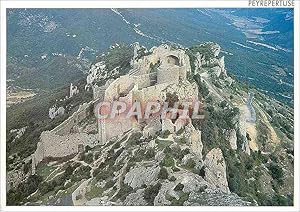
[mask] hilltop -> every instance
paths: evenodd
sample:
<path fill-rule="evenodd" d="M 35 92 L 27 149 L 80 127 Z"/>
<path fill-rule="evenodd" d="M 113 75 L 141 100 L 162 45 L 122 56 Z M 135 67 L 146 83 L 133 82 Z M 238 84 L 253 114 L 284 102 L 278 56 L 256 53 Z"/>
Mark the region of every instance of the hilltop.
<path fill-rule="evenodd" d="M 34 135 L 33 148 L 27 151 L 26 156 L 10 147 L 8 159 L 8 204 L 37 205 L 264 205 L 293 205 L 293 109 L 256 89 L 240 82 L 231 76 L 225 65 L 226 59 L 218 43 L 207 42 L 188 48 L 165 44 L 149 49 L 137 43 L 130 45 L 117 44 L 112 46 L 108 52 L 97 57 L 87 73 L 86 80 L 72 83 L 70 88 L 58 90 L 43 108 L 45 115 L 37 123 L 24 123 L 15 130 L 9 132 L 9 146 L 17 145 L 22 149 L 20 142 Z M 149 97 L 170 102 L 181 102 L 185 99 L 196 99 L 203 104 L 203 120 L 188 120 L 182 123 L 179 119 L 171 120 L 150 119 L 150 121 L 124 120 L 120 117 L 110 125 L 97 120 L 94 113 L 94 108 L 98 101 L 116 99 L 126 101 L 139 100 L 145 102 Z M 30 105 L 34 103 L 34 99 L 25 103 Z M 14 129 L 12 120 L 9 129 Z"/>

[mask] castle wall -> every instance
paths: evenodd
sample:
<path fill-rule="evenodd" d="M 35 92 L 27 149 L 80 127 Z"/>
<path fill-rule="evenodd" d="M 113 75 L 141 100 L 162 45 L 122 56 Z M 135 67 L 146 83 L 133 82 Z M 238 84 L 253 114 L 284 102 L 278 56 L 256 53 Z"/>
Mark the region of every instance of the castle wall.
<path fill-rule="evenodd" d="M 181 82 L 186 80 L 187 72 L 191 71 L 189 57 L 186 55 L 184 50 L 177 49 L 171 50 L 170 46 L 166 45 L 162 45 L 152 50 L 152 54 L 144 57 L 133 63 L 134 65 L 130 75 L 124 75 L 113 81 L 108 81 L 106 85 L 101 87 L 93 87 L 94 101 L 109 101 L 117 100 L 132 104 L 135 101 L 146 103 L 152 101 L 157 101 L 164 102 L 167 92 L 176 92 L 181 100 L 187 97 L 196 98 L 198 94 L 197 86 L 188 82 Z M 98 120 L 98 135 L 83 133 L 79 133 L 78 126 L 80 122 L 90 115 L 94 106 L 94 102 L 90 102 L 80 106 L 76 112 L 61 124 L 52 130 L 43 132 L 35 152 L 32 156 L 33 166 L 34 171 L 37 164 L 47 157 L 58 158 L 78 153 L 80 147 L 89 146 L 94 146 L 100 143 L 104 144 L 110 139 L 134 128 L 139 123 L 134 117 L 130 120 L 122 116 L 117 117 L 113 120 Z M 162 128 L 172 131 L 180 129 L 185 123 L 179 121 L 174 125 L 170 119 L 162 123 L 158 122 L 151 125 L 145 130 L 145 134 L 153 134 Z M 160 63 L 157 73 L 157 84 L 151 87 L 150 68 L 150 64 Z"/>
<path fill-rule="evenodd" d="M 167 83 L 177 83 L 179 82 L 179 78 L 181 69 L 181 67 L 177 66 L 171 66 L 167 65 L 169 66 L 160 67 L 158 68 L 157 75 L 157 82 L 158 84 Z"/>
<path fill-rule="evenodd" d="M 125 132 L 131 129 L 137 124 L 137 120 L 133 117 L 130 121 L 124 117 L 117 117 L 113 120 L 99 120 L 98 122 L 99 136 L 99 140 L 101 144 L 105 144 L 108 140 L 116 136 L 122 135 Z M 118 100 L 123 102 L 132 103 L 136 101 L 142 103 L 146 103 L 150 101 L 155 101 L 160 100 L 161 102 L 163 98 L 161 95 L 162 90 L 166 88 L 168 85 L 168 83 L 163 83 L 165 84 L 161 84 L 144 88 L 140 90 L 138 90 L 137 85 L 130 91 L 128 95 L 124 97 L 120 97 Z"/>
<path fill-rule="evenodd" d="M 135 101 L 145 103 L 152 101 L 158 101 L 156 100 L 162 101 L 163 99 L 162 95 L 161 94 L 163 89 L 165 89 L 168 85 L 168 83 L 163 83 L 165 84 L 160 84 L 152 86 L 139 90 L 133 91 L 133 102 Z"/>
<path fill-rule="evenodd" d="M 89 116 L 94 106 L 94 102 L 90 102 L 79 106 L 79 109 L 75 112 L 66 120 L 59 125 L 51 131 L 45 131 L 41 133 L 40 140 L 37 145 L 37 149 L 32 156 L 32 169 L 35 174 L 35 168 L 37 164 L 47 157 L 56 158 L 64 157 L 78 152 L 78 145 L 88 146 L 94 146 L 98 144 L 97 135 L 89 135 L 86 133 L 78 133 L 78 124 L 87 117 Z"/>
<path fill-rule="evenodd" d="M 104 143 L 110 139 L 114 137 L 122 135 L 123 133 L 132 129 L 137 122 L 138 121 L 133 118 L 130 119 L 132 120 L 130 120 L 125 117 L 118 117 L 112 121 L 104 121 L 105 123 L 105 139 Z M 103 143 L 103 141 L 99 141 L 102 143 Z"/>
<path fill-rule="evenodd" d="M 62 136 L 58 135 L 51 131 L 45 131 L 41 133 L 40 141 L 37 145 L 37 148 L 35 152 L 32 157 L 33 157 L 33 166 L 35 166 L 39 163 L 44 159 L 49 157 L 54 158 L 59 158 L 78 153 L 78 146 L 81 145 L 86 146 L 90 146 L 92 147 L 98 144 L 97 136 L 92 134 L 82 133 L 76 133 Z"/>
<path fill-rule="evenodd" d="M 128 94 L 130 90 L 135 86 L 133 85 L 137 85 L 139 89 L 144 88 L 150 86 L 150 78 L 149 74 L 145 74 L 143 75 L 136 76 L 128 75 L 124 75 L 117 79 L 109 85 L 105 92 L 105 100 L 107 101 L 111 101 L 115 99 L 118 99 L 120 94 Z"/>
<path fill-rule="evenodd" d="M 198 100 L 198 87 L 196 83 L 191 83 L 187 81 L 181 81 L 181 82 L 176 84 L 172 84 L 168 85 L 164 91 L 165 95 L 167 93 L 173 93 L 175 92 L 178 97 L 179 101 L 179 102 L 183 100 L 185 101 L 189 101 L 188 100 L 192 102 L 193 101 Z"/>
<path fill-rule="evenodd" d="M 77 132 L 77 125 L 83 120 L 90 115 L 90 113 L 92 110 L 91 106 L 92 107 L 94 106 L 93 102 L 89 102 L 91 103 L 86 103 L 82 105 L 80 105 L 77 111 L 72 114 L 69 118 L 59 125 L 52 130 L 55 134 L 62 135 L 67 135 L 73 132 Z"/>
<path fill-rule="evenodd" d="M 157 62 L 161 62 L 161 65 L 178 66 L 182 67 L 185 72 L 187 72 L 191 71 L 190 67 L 190 63 L 188 55 L 186 55 L 184 50 L 179 49 L 175 49 L 173 50 L 167 45 L 162 45 L 151 49 L 150 52 L 152 51 L 152 54 L 149 55 L 140 59 L 135 63 L 134 62 L 135 75 L 140 75 L 149 73 L 150 64 L 156 64 Z"/>

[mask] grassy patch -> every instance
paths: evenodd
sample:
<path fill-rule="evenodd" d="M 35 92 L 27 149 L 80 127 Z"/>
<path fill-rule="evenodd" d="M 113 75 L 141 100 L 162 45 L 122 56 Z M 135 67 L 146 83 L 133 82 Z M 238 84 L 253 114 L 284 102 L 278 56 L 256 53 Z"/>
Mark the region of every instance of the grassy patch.
<path fill-rule="evenodd" d="M 169 195 L 167 195 L 167 200 L 169 200 L 170 201 L 172 206 L 183 206 L 184 202 L 188 200 L 189 196 L 189 194 L 187 193 L 185 193 L 181 191 L 182 192 L 178 192 L 179 194 L 179 199 L 177 200 L 176 198 Z"/>
<path fill-rule="evenodd" d="M 156 139 L 155 142 L 156 143 L 158 144 L 158 148 L 161 150 L 162 150 L 171 145 L 172 143 L 172 141 L 166 140 Z"/>
<path fill-rule="evenodd" d="M 93 181 L 90 186 L 91 189 L 87 192 L 86 191 L 85 197 L 89 200 L 94 199 L 92 198 L 100 197 L 104 190 L 103 188 L 98 187 L 95 185 L 98 181 L 97 180 L 93 180 Z"/>
<path fill-rule="evenodd" d="M 45 179 L 49 176 L 52 171 L 56 169 L 56 167 L 50 166 L 47 165 L 49 164 L 41 163 L 37 166 L 36 171 L 37 175 L 41 176 L 44 180 Z"/>

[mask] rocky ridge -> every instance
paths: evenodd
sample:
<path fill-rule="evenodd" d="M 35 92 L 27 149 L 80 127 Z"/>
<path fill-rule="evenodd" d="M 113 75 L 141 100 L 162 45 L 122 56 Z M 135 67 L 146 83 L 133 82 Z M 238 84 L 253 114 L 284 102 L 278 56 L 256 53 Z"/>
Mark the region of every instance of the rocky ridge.
<path fill-rule="evenodd" d="M 246 106 L 249 89 L 242 86 L 230 76 L 225 68 L 224 56 L 220 56 L 220 45 L 210 42 L 188 49 L 183 50 L 189 58 L 191 71 L 187 77 L 189 82 L 198 84 L 199 98 L 204 104 L 205 121 L 195 121 L 176 132 L 171 132 L 167 130 L 156 132 L 150 136 L 146 136 L 142 129 L 133 129 L 117 137 L 111 139 L 104 145 L 87 146 L 64 161 L 52 157 L 53 162 L 44 161 L 37 166 L 36 175 L 41 176 L 48 172 L 47 180 L 43 179 L 36 191 L 25 200 L 24 204 L 35 204 L 58 205 L 70 195 L 72 200 L 64 204 L 79 205 L 232 205 L 236 206 L 251 205 L 257 205 L 257 196 L 245 195 L 242 186 L 250 186 L 238 180 L 250 182 L 262 173 L 266 177 L 259 182 L 272 186 L 275 180 L 279 185 L 280 193 L 288 198 L 291 192 L 282 180 L 289 181 L 292 177 L 285 173 L 278 180 L 271 170 L 286 167 L 291 168 L 291 157 L 287 147 L 279 144 L 283 140 L 276 134 L 272 134 L 276 126 L 270 120 L 270 116 L 265 110 L 265 102 L 272 101 L 257 91 L 257 100 L 253 103 L 255 110 L 259 111 L 257 120 L 254 125 L 248 122 L 249 113 Z M 88 74 L 85 89 L 93 89 L 120 74 L 118 64 L 111 65 L 106 61 L 97 61 L 91 68 Z M 151 55 L 155 48 L 148 51 L 136 44 L 127 49 L 133 50 L 132 56 L 127 64 L 133 65 L 146 55 Z M 243 176 L 235 176 L 233 169 L 241 164 L 249 172 Z M 285 146 L 291 141 L 288 129 L 283 135 Z M 182 95 L 192 90 L 181 91 L 171 85 L 167 88 Z M 271 154 L 285 158 L 282 162 L 270 157 Z M 81 120 L 85 122 L 96 122 L 89 116 L 89 120 Z M 277 102 L 278 108 L 284 110 L 284 106 Z M 261 132 L 258 126 L 264 126 L 265 131 Z M 270 198 L 276 196 L 274 189 Z M 258 195 L 258 188 L 252 193 Z M 261 134 L 267 139 L 262 140 Z M 260 170 L 256 167 L 265 167 Z M 257 148 L 253 148 L 254 142 Z"/>

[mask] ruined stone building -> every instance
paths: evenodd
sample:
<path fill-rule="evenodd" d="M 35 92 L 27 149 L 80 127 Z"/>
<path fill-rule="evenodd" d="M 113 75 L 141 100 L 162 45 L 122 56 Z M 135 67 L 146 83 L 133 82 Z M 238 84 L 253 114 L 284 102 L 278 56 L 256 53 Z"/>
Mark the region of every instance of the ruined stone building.
<path fill-rule="evenodd" d="M 89 116 L 91 112 L 97 103 L 103 101 L 111 102 L 117 100 L 130 105 L 134 102 L 146 103 L 152 101 L 165 102 L 167 98 L 167 94 L 176 94 L 179 101 L 191 101 L 198 100 L 198 88 L 196 83 L 190 83 L 187 79 L 187 74 L 191 72 L 189 58 L 182 49 L 172 49 L 167 45 L 161 45 L 150 50 L 150 54 L 139 59 L 133 58 L 132 63 L 132 68 L 129 73 L 114 80 L 108 80 L 104 86 L 99 87 L 96 85 L 93 86 L 93 101 L 81 105 L 75 113 L 57 127 L 50 131 L 42 132 L 36 151 L 32 156 L 32 166 L 34 171 L 37 164 L 46 158 L 59 158 L 78 153 L 83 147 L 88 146 L 92 147 L 99 144 L 104 144 L 112 138 L 123 134 L 132 129 L 137 129 L 143 132 L 144 137 L 152 136 L 160 131 L 168 130 L 172 133 L 177 131 L 186 125 L 190 123 L 190 120 L 185 120 L 179 119 L 175 120 L 167 119 L 162 120 L 157 117 L 154 117 L 147 120 L 143 120 L 133 117 L 129 120 L 122 114 L 117 116 L 112 120 L 97 120 L 97 126 L 94 126 L 98 132 L 97 134 L 91 134 L 83 130 L 79 129 L 79 123 Z M 135 45 L 135 53 L 140 46 Z M 76 90 L 71 84 L 72 91 Z"/>
<path fill-rule="evenodd" d="M 94 102 L 90 102 L 79 106 L 78 110 L 74 113 L 69 118 L 59 125 L 50 131 L 45 131 L 41 133 L 40 140 L 37 145 L 37 148 L 34 154 L 31 155 L 32 161 L 32 172 L 35 173 L 35 169 L 37 164 L 43 160 L 49 158 L 61 158 L 70 155 L 78 153 L 80 146 L 96 146 L 99 142 L 96 135 L 83 130 L 79 126 L 81 121 L 82 121 L 87 117 L 94 114 L 90 114 L 94 105 Z"/>
<path fill-rule="evenodd" d="M 151 54 L 141 58 L 132 62 L 133 69 L 128 74 L 120 77 L 109 84 L 104 93 L 103 90 L 99 90 L 103 96 L 99 99 L 109 102 L 115 101 L 116 100 L 124 102 L 128 105 L 131 105 L 136 102 L 146 103 L 152 101 L 165 102 L 168 94 L 176 93 L 179 101 L 194 101 L 198 99 L 198 86 L 187 81 L 187 74 L 191 72 L 189 58 L 182 49 L 171 49 L 171 47 L 167 45 L 161 45 L 150 50 Z M 155 118 L 148 120 L 140 120 L 133 118 L 129 121 L 124 115 L 120 115 L 112 120 L 98 120 L 98 125 L 99 141 L 103 144 L 113 137 L 121 135 L 125 132 L 135 128 L 140 128 L 143 132 L 144 136 L 148 136 L 153 135 L 157 132 L 163 130 L 168 130 L 172 132 L 178 131 L 182 127 L 188 123 L 188 120 L 184 121 L 179 119 L 173 123 L 171 119 L 159 120 Z M 141 129 L 142 123 L 147 126 Z M 94 94 L 97 96 L 101 96 L 98 94 Z"/>

